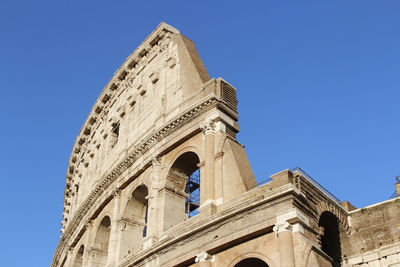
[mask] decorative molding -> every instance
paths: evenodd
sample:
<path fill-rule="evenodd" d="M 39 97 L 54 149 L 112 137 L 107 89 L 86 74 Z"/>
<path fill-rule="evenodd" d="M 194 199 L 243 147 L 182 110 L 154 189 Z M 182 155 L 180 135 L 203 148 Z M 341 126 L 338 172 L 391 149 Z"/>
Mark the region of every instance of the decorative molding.
<path fill-rule="evenodd" d="M 285 222 L 277 223 L 273 228 L 274 233 L 275 231 L 275 236 L 278 237 L 279 237 L 279 233 L 284 232 L 290 232 L 292 231 L 292 227 L 290 223 L 286 221 Z"/>
<path fill-rule="evenodd" d="M 205 161 L 202 161 L 198 163 L 197 166 L 198 167 L 200 168 L 205 166 Z"/>
<path fill-rule="evenodd" d="M 93 227 L 94 223 L 94 220 L 92 219 L 88 219 L 87 221 L 86 219 L 85 226 L 86 228 L 90 228 Z"/>
<path fill-rule="evenodd" d="M 212 256 L 206 252 L 201 252 L 203 253 L 198 254 L 195 259 L 195 262 L 198 263 L 198 262 L 211 261 L 211 262 L 214 261 L 214 256 Z"/>
<path fill-rule="evenodd" d="M 122 190 L 117 188 L 115 189 L 114 189 L 113 193 L 113 197 L 116 198 L 120 198 L 121 196 L 121 194 Z"/>
<path fill-rule="evenodd" d="M 212 119 L 208 119 L 210 120 L 207 120 L 203 123 L 200 126 L 200 128 L 204 134 L 204 135 L 213 134 L 216 132 L 216 124 Z"/>
<path fill-rule="evenodd" d="M 351 228 L 348 223 L 348 215 L 344 213 L 342 209 L 340 209 L 335 205 L 334 205 L 329 202 L 325 201 L 321 201 L 317 206 L 317 211 L 318 219 L 319 219 L 323 212 L 328 211 L 326 212 L 330 212 L 336 216 L 339 222 L 342 226 L 346 233 L 349 235 L 351 234 Z"/>
<path fill-rule="evenodd" d="M 164 23 L 161 23 L 152 34 L 149 35 L 146 39 L 125 61 L 106 85 L 94 105 L 89 115 L 81 129 L 75 141 L 69 162 L 68 170 L 75 167 L 80 164 L 73 159 L 78 155 L 84 153 L 85 144 L 91 141 L 90 138 L 85 138 L 90 130 L 95 127 L 96 124 L 100 124 L 106 121 L 109 110 L 113 104 L 109 104 L 121 90 L 125 90 L 127 88 L 133 88 L 137 82 L 137 76 L 142 69 L 156 56 L 164 53 L 171 41 L 171 33 L 179 34 L 179 31 L 171 26 Z M 71 178 L 67 170 L 66 181 L 66 186 L 70 184 Z M 68 220 L 69 214 L 64 212 L 62 217 Z M 152 81 L 154 82 L 159 78 L 153 75 Z M 68 199 L 72 196 L 65 195 L 63 199 Z M 85 167 L 89 166 L 89 162 L 84 162 Z M 107 134 L 102 137 L 106 138 Z M 152 59 L 148 60 L 149 56 Z M 124 112 L 121 115 L 123 116 Z"/>
<path fill-rule="evenodd" d="M 103 176 L 96 185 L 88 197 L 84 201 L 74 215 L 64 232 L 56 249 L 51 265 L 51 267 L 55 267 L 58 265 L 60 257 L 66 246 L 69 242 L 79 225 L 84 219 L 90 209 L 108 187 L 127 169 L 139 158 L 159 141 L 171 134 L 188 122 L 197 117 L 198 115 L 212 107 L 217 105 L 220 100 L 215 97 L 217 96 L 211 96 L 211 97 L 170 122 L 155 133 L 149 135 L 136 145 L 131 153 L 130 153 L 114 168 L 108 173 Z"/>
<path fill-rule="evenodd" d="M 215 158 L 216 160 L 222 158 L 224 156 L 224 152 L 222 151 L 217 153 L 216 152 Z"/>
<path fill-rule="evenodd" d="M 155 166 L 159 166 L 157 167 L 161 166 L 161 158 L 159 157 L 153 157 L 152 160 L 152 165 Z"/>
<path fill-rule="evenodd" d="M 196 240 L 204 240 L 208 234 L 213 232 L 218 233 L 226 233 L 218 236 L 220 240 L 227 238 L 230 234 L 220 230 L 227 225 L 227 220 L 238 222 L 236 225 L 241 225 L 238 221 L 243 220 L 243 224 L 248 221 L 251 226 L 256 228 L 251 232 L 256 232 L 260 230 L 264 230 L 268 229 L 276 223 L 276 219 L 272 220 L 265 219 L 266 217 L 260 216 L 260 211 L 268 209 L 268 207 L 265 203 L 282 195 L 284 195 L 288 192 L 276 191 L 278 192 L 264 192 L 265 197 L 253 196 L 238 205 L 230 206 L 226 209 L 224 213 L 208 220 L 204 220 L 195 224 L 189 223 L 188 222 L 175 230 L 167 230 L 167 232 L 163 233 L 158 242 L 158 243 L 149 250 L 143 251 L 135 255 L 131 255 L 120 262 L 119 267 L 129 267 L 134 265 L 153 255 L 164 255 L 174 250 L 186 247 L 192 242 Z M 248 234 L 249 227 L 240 229 L 232 236 L 235 240 L 240 236 Z M 255 216 L 248 220 L 248 216 Z M 230 239 L 228 242 L 234 240 Z M 170 266 L 176 266 L 171 264 Z"/>

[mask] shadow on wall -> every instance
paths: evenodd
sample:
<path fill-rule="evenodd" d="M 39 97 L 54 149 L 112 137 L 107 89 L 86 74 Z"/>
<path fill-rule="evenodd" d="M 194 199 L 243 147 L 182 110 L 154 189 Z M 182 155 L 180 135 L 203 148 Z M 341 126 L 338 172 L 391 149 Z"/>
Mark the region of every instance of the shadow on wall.
<path fill-rule="evenodd" d="M 144 185 L 140 185 L 134 190 L 129 199 L 126 205 L 121 221 L 122 228 L 121 235 L 121 240 L 120 255 L 123 257 L 128 256 L 127 255 L 136 253 L 142 249 L 142 243 L 143 239 L 147 236 L 148 210 L 148 188 Z"/>
<path fill-rule="evenodd" d="M 253 258 L 247 258 L 234 265 L 234 267 L 268 267 L 268 264 L 266 263 L 262 260 L 257 258 Z"/>
<path fill-rule="evenodd" d="M 339 222 L 337 217 L 333 213 L 325 211 L 321 215 L 319 221 L 319 225 L 323 231 L 321 235 L 321 247 L 322 251 L 332 258 L 333 261 L 331 266 L 336 267 L 341 266 L 342 256 L 341 246 L 341 242 L 339 228 Z"/>

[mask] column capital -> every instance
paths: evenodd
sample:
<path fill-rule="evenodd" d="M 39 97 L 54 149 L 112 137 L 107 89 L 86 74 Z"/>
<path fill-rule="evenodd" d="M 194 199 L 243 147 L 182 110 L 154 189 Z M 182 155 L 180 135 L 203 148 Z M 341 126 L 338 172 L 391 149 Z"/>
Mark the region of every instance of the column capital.
<path fill-rule="evenodd" d="M 276 237 L 278 237 L 279 233 L 284 232 L 291 232 L 292 230 L 292 226 L 289 222 L 285 221 L 283 222 L 278 223 L 273 227 L 273 231 L 275 232 Z"/>
<path fill-rule="evenodd" d="M 215 121 L 211 119 L 207 119 L 207 120 L 203 122 L 200 126 L 200 128 L 205 135 L 212 134 L 214 134 L 216 131 L 216 125 Z"/>
<path fill-rule="evenodd" d="M 159 157 L 153 157 L 152 160 L 152 165 L 155 166 L 160 166 L 161 164 L 161 158 Z"/>
<path fill-rule="evenodd" d="M 195 259 L 196 264 L 197 262 L 212 261 L 214 260 L 214 256 L 212 256 L 206 252 L 201 252 L 203 253 L 198 254 Z"/>
<path fill-rule="evenodd" d="M 93 226 L 94 222 L 94 220 L 92 219 L 88 219 L 87 221 L 86 219 L 85 225 L 87 228 L 91 228 Z"/>
<path fill-rule="evenodd" d="M 68 246 L 67 250 L 68 252 L 68 254 L 72 254 L 74 249 L 74 247 L 72 246 Z"/>
<path fill-rule="evenodd" d="M 114 192 L 112 193 L 114 198 L 120 198 L 121 196 L 121 194 L 122 190 L 118 188 L 116 188 L 112 191 Z"/>

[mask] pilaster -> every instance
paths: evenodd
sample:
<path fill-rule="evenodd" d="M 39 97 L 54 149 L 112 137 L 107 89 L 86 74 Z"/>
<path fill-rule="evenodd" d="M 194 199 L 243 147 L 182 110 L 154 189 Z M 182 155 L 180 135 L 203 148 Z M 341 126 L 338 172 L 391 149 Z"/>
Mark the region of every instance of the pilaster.
<path fill-rule="evenodd" d="M 150 246 L 155 243 L 160 233 L 159 230 L 159 205 L 160 199 L 159 195 L 160 183 L 161 159 L 156 157 L 152 159 L 151 183 L 148 199 L 148 213 L 147 232 L 147 236 L 144 242 L 145 246 Z"/>
<path fill-rule="evenodd" d="M 107 266 L 110 267 L 116 266 L 118 262 L 119 258 L 119 253 L 118 244 L 120 240 L 118 240 L 118 223 L 120 215 L 121 196 L 121 192 L 119 189 L 115 189 L 113 193 L 114 201 L 113 211 L 111 221 L 111 227 L 109 245 L 107 262 Z"/>
<path fill-rule="evenodd" d="M 88 220 L 86 223 L 86 231 L 85 229 L 86 234 L 84 252 L 83 257 L 83 261 L 82 266 L 89 266 L 89 249 L 91 246 L 92 242 L 93 224 L 94 223 L 93 220 Z"/>
<path fill-rule="evenodd" d="M 204 140 L 205 162 L 205 183 L 203 183 L 205 186 L 203 190 L 206 192 L 206 199 L 200 201 L 200 206 L 210 201 L 215 200 L 215 143 L 216 123 L 211 119 L 204 122 L 200 127 L 203 132 L 204 136 Z"/>
<path fill-rule="evenodd" d="M 72 267 L 73 263 L 73 258 L 72 260 L 73 254 L 73 247 L 68 247 L 67 258 L 66 263 L 65 261 L 65 266 L 68 267 Z"/>
<path fill-rule="evenodd" d="M 292 226 L 289 222 L 285 221 L 283 222 L 277 222 L 277 224 L 273 227 L 273 231 L 274 231 L 276 236 L 278 239 L 278 243 L 280 259 L 280 266 L 283 267 L 295 267 L 294 250 L 293 238 L 292 233 Z"/>

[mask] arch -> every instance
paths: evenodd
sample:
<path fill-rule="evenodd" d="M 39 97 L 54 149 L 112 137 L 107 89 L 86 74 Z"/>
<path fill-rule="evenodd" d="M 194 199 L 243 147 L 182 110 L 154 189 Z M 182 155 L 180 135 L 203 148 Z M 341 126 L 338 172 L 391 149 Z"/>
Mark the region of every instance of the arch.
<path fill-rule="evenodd" d="M 147 235 L 148 211 L 148 189 L 146 185 L 142 184 L 134 189 L 127 202 L 124 209 L 120 222 L 121 236 L 120 255 L 122 258 L 127 255 L 138 252 L 142 249 L 142 244 L 143 240 Z"/>
<path fill-rule="evenodd" d="M 179 158 L 184 154 L 188 152 L 190 152 L 196 154 L 199 159 L 199 162 L 203 161 L 204 159 L 202 155 L 201 150 L 196 146 L 192 145 L 190 146 L 186 146 L 176 151 L 169 165 L 170 169 L 172 166 L 176 161 Z"/>
<path fill-rule="evenodd" d="M 160 226 L 159 231 L 165 231 L 178 224 L 186 220 L 191 216 L 196 214 L 196 210 L 199 206 L 200 202 L 200 182 L 199 167 L 200 159 L 197 153 L 196 153 L 191 150 L 178 154 L 180 156 L 175 157 L 173 162 L 167 170 L 167 172 L 163 181 L 163 186 L 159 193 L 161 204 L 159 218 Z M 197 173 L 196 179 L 193 179 L 192 173 Z M 192 200 L 196 198 L 196 202 Z"/>
<path fill-rule="evenodd" d="M 97 266 L 95 267 L 105 266 L 107 263 L 109 243 L 111 227 L 111 222 L 110 217 L 106 215 L 107 216 L 104 216 L 99 225 L 97 229 L 92 251 L 96 256 L 91 257 L 92 262 L 91 262 L 90 266 Z"/>
<path fill-rule="evenodd" d="M 341 266 L 342 256 L 342 248 L 340 230 L 339 220 L 336 215 L 328 211 L 324 211 L 321 215 L 318 222 L 318 226 L 320 227 L 320 236 L 319 236 L 321 244 L 321 250 L 327 254 L 332 260 L 332 267 Z"/>
<path fill-rule="evenodd" d="M 339 222 L 348 236 L 349 235 L 351 234 L 351 229 L 349 226 L 347 218 L 348 216 L 340 209 L 337 206 L 325 201 L 321 201 L 317 206 L 317 215 L 319 219 L 324 212 L 329 212 L 333 214 L 337 217 Z"/>
<path fill-rule="evenodd" d="M 200 205 L 200 173 L 199 168 L 200 158 L 194 151 L 188 151 L 181 154 L 175 160 L 170 169 L 168 176 L 172 178 L 177 182 L 184 185 L 183 189 L 185 194 L 188 194 L 185 198 L 185 212 L 189 218 L 199 213 L 197 210 Z"/>
<path fill-rule="evenodd" d="M 235 264 L 234 267 L 250 267 L 248 266 L 255 267 L 269 267 L 269 265 L 264 261 L 258 258 L 254 257 L 248 257 L 250 258 L 246 258 Z"/>
<path fill-rule="evenodd" d="M 138 221 L 142 221 L 145 219 L 145 215 L 147 207 L 148 187 L 144 184 L 139 184 L 133 191 L 130 195 L 127 202 L 126 203 L 122 217 L 122 218 L 131 220 L 132 221 L 136 220 Z"/>
<path fill-rule="evenodd" d="M 104 252 L 108 252 L 109 237 L 110 233 L 111 225 L 111 221 L 109 216 L 105 216 L 101 221 L 98 227 L 96 234 L 95 243 L 95 247 L 103 251 Z"/>
<path fill-rule="evenodd" d="M 81 245 L 78 250 L 75 257 L 72 267 L 79 267 L 83 266 L 84 249 L 84 245 Z"/>
<path fill-rule="evenodd" d="M 200 163 L 200 159 L 197 153 L 194 152 L 190 150 L 180 154 L 174 161 L 170 169 L 174 169 L 186 175 L 189 175 L 194 172 L 198 168 L 197 164 Z"/>
<path fill-rule="evenodd" d="M 242 254 L 232 260 L 228 266 L 231 267 L 251 266 L 254 266 L 249 264 L 247 265 L 242 265 L 250 262 L 254 260 L 247 260 L 248 259 L 259 259 L 254 261 L 255 263 L 259 262 L 261 264 L 261 263 L 266 265 L 261 265 L 263 267 L 267 266 L 268 267 L 273 267 L 274 265 L 270 259 L 266 256 L 260 253 L 256 252 L 252 252 L 248 253 Z"/>

